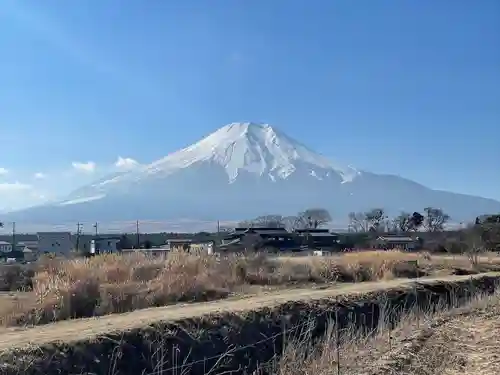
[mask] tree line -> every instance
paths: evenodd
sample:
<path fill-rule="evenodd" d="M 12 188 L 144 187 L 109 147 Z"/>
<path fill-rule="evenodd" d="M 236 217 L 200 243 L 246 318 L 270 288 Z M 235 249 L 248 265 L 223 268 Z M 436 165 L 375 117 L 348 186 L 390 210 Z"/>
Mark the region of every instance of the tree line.
<path fill-rule="evenodd" d="M 399 234 L 418 233 L 421 237 L 424 233 L 430 240 L 429 245 L 433 243 L 432 247 L 437 251 L 477 253 L 484 251 L 500 251 L 500 214 L 488 214 L 477 217 L 474 221 L 454 230 L 446 231 L 446 225 L 452 218 L 440 208 L 427 207 L 421 212 L 402 212 L 397 216 L 390 218 L 382 208 L 376 208 L 361 212 L 352 212 L 348 214 L 349 223 L 347 236 L 355 237 L 366 244 L 371 235 L 382 234 Z M 321 208 L 310 208 L 293 216 L 271 215 L 263 215 L 251 220 L 247 220 L 239 223 L 238 227 L 266 227 L 285 228 L 289 230 L 324 227 L 333 220 L 328 210 Z"/>
<path fill-rule="evenodd" d="M 400 233 L 413 231 L 416 232 L 423 229 L 432 232 L 443 231 L 451 217 L 441 209 L 432 207 L 428 207 L 424 209 L 423 213 L 417 212 L 410 213 L 406 212 L 402 212 L 397 216 L 390 219 L 383 208 L 377 208 L 371 209 L 365 212 L 352 212 L 348 214 L 349 224 L 348 228 L 350 232 L 379 232 L 383 233 L 392 232 Z M 292 216 L 284 216 L 275 214 L 260 216 L 251 220 L 242 221 L 237 225 L 240 227 L 269 227 L 293 229 L 320 228 L 333 220 L 328 210 L 321 208 L 311 208 Z"/>

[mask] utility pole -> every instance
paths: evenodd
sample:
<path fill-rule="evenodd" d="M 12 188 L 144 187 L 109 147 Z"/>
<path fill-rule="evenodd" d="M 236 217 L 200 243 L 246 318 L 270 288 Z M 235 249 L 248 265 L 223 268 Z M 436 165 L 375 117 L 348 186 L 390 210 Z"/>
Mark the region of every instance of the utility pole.
<path fill-rule="evenodd" d="M 84 224 L 78 223 L 77 224 L 77 231 L 76 236 L 77 234 L 76 241 L 76 251 L 79 252 L 79 245 L 81 232 L 83 225 Z"/>
<path fill-rule="evenodd" d="M 136 224 L 136 248 L 139 249 L 140 247 L 140 237 L 139 226 L 139 222 L 137 219 Z"/>
<path fill-rule="evenodd" d="M 217 220 L 217 238 L 216 245 L 214 246 L 219 246 L 221 244 L 220 233 L 220 222 L 221 221 Z"/>
<path fill-rule="evenodd" d="M 14 221 L 12 224 L 12 249 L 13 251 L 16 250 L 16 224 Z"/>

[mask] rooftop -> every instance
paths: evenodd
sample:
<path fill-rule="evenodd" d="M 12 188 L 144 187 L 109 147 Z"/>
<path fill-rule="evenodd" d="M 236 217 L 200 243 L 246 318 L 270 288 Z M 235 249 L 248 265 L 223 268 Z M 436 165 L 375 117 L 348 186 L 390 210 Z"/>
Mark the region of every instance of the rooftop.
<path fill-rule="evenodd" d="M 329 233 L 329 229 L 319 228 L 306 228 L 304 229 L 296 229 L 295 232 L 298 233 Z"/>
<path fill-rule="evenodd" d="M 338 237 L 338 235 L 337 234 L 333 234 L 328 232 L 312 232 L 308 234 L 308 235 L 312 237 Z"/>
<path fill-rule="evenodd" d="M 191 239 L 170 239 L 166 241 L 167 244 L 174 243 L 190 243 L 194 241 Z"/>
<path fill-rule="evenodd" d="M 0 241 L 0 245 L 11 245 L 11 243 L 6 241 Z"/>
<path fill-rule="evenodd" d="M 275 234 L 279 233 L 280 234 L 286 234 L 290 233 L 284 228 L 266 227 L 247 227 L 245 228 L 235 228 L 233 232 L 231 233 L 236 234 L 242 234 L 248 232 L 254 233 L 271 234 L 269 233 Z"/>
<path fill-rule="evenodd" d="M 99 236 L 95 237 L 95 235 L 93 239 L 96 241 L 114 240 L 119 240 L 122 238 L 119 236 Z"/>
<path fill-rule="evenodd" d="M 377 240 L 391 242 L 412 242 L 414 241 L 413 238 L 406 236 L 392 236 L 389 235 L 385 236 L 381 236 L 377 238 Z"/>

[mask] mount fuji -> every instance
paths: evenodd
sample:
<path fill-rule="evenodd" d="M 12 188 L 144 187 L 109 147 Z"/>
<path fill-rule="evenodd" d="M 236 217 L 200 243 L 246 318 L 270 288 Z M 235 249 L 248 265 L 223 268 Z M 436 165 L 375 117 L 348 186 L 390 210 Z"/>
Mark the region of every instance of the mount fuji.
<path fill-rule="evenodd" d="M 134 220 L 138 219 L 163 220 L 186 218 L 201 220 L 241 220 L 265 214 L 277 213 L 287 215 L 313 207 L 327 208 L 334 218 L 345 221 L 349 212 L 366 210 L 381 206 L 390 214 L 397 214 L 401 211 L 419 211 L 428 206 L 441 208 L 451 216 L 454 222 L 469 220 L 481 214 L 500 211 L 500 202 L 490 199 L 442 191 L 434 190 L 407 179 L 393 175 L 381 175 L 338 164 L 317 153 L 278 130 L 268 125 L 248 123 L 232 123 L 219 129 L 198 142 L 147 165 L 140 166 L 127 172 L 117 173 L 78 189 L 59 201 L 3 215 L 8 220 L 45 222 Z"/>

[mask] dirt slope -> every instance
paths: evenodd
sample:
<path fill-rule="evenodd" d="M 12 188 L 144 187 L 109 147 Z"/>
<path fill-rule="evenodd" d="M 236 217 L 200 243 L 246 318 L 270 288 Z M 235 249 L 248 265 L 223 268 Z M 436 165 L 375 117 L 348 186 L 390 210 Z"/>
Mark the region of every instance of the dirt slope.
<path fill-rule="evenodd" d="M 479 310 L 444 318 L 435 323 L 433 327 L 424 330 L 410 340 L 401 342 L 400 347 L 396 347 L 393 351 L 395 353 L 389 361 L 376 363 L 371 366 L 375 369 L 369 372 L 370 375 L 500 375 L 500 342 L 498 338 L 500 334 L 500 325 L 499 306 L 495 306 L 495 310 L 483 311 Z"/>
<path fill-rule="evenodd" d="M 484 276 L 500 277 L 500 273 L 491 273 L 468 276 L 453 276 L 437 278 L 422 278 L 418 280 L 401 279 L 384 282 L 370 282 L 344 285 L 323 289 L 298 289 L 274 292 L 244 298 L 221 300 L 206 303 L 182 304 L 158 308 L 152 308 L 121 314 L 116 314 L 95 318 L 59 322 L 47 325 L 22 328 L 9 328 L 0 330 L 0 350 L 4 350 L 54 342 L 69 342 L 83 340 L 106 334 L 111 332 L 124 331 L 145 326 L 160 321 L 172 321 L 205 315 L 226 312 L 239 312 L 256 310 L 265 307 L 274 307 L 292 301 L 299 301 L 316 300 L 367 293 L 393 289 L 410 289 L 419 283 L 457 282 Z"/>

